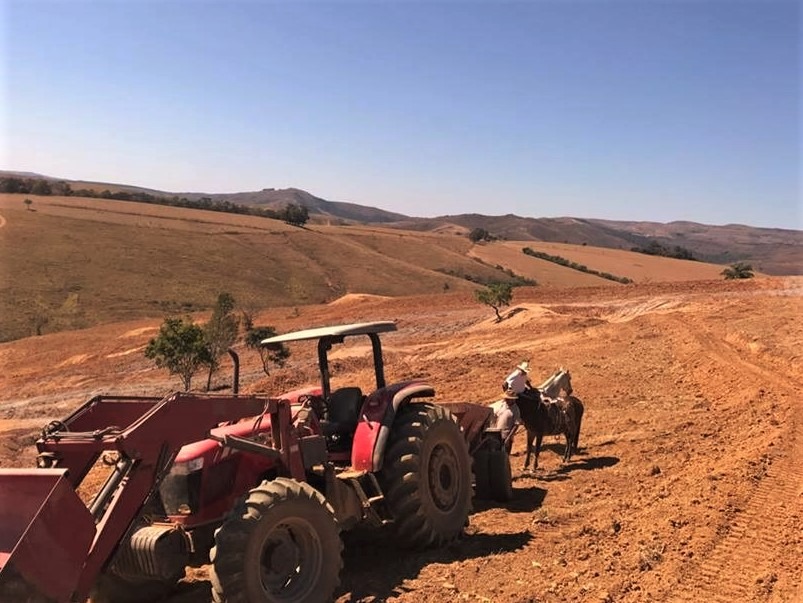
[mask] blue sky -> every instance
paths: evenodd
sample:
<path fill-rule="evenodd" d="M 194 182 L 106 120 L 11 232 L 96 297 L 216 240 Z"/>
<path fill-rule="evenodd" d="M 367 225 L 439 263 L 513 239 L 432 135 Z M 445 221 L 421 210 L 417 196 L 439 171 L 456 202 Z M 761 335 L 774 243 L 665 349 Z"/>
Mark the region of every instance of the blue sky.
<path fill-rule="evenodd" d="M 0 0 L 3 43 L 0 168 L 38 172 L 59 177 L 131 184 L 169 191 L 233 192 L 295 186 L 330 200 L 355 202 L 416 216 L 473 213 L 669 221 L 803 228 L 801 192 L 801 9 L 798 0 L 608 0 L 383 2 L 94 0 Z"/>

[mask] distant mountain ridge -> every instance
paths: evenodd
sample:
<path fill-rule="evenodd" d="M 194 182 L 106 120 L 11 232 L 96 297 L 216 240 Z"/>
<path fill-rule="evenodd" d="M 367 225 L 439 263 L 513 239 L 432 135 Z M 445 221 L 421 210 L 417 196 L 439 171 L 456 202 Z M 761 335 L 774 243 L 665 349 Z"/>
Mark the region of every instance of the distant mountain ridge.
<path fill-rule="evenodd" d="M 319 223 L 351 223 L 378 224 L 403 230 L 441 232 L 464 235 L 476 228 L 483 228 L 496 237 L 512 240 L 566 243 L 623 249 L 647 246 L 654 242 L 668 248 L 680 247 L 689 251 L 697 258 L 709 262 L 726 264 L 738 261 L 750 261 L 754 268 L 767 274 L 784 275 L 803 274 L 803 230 L 765 228 L 734 224 L 720 226 L 681 221 L 667 223 L 576 218 L 572 217 L 546 218 L 523 217 L 512 214 L 493 216 L 474 213 L 424 218 L 412 217 L 374 207 L 345 202 L 325 200 L 299 188 L 280 189 L 266 188 L 259 191 L 228 193 L 174 193 L 128 185 L 70 180 L 65 180 L 75 189 L 90 188 L 99 192 L 105 189 L 112 191 L 144 192 L 156 196 L 172 197 L 177 196 L 195 200 L 203 198 L 271 209 L 281 209 L 291 203 L 303 205 L 308 209 L 312 221 Z M 30 172 L 0 171 L 0 177 L 44 178 L 50 180 L 60 180 Z"/>
<path fill-rule="evenodd" d="M 202 197 L 209 197 L 214 200 L 224 200 L 242 205 L 255 206 L 271 209 L 281 209 L 290 204 L 296 204 L 305 206 L 311 214 L 317 214 L 328 218 L 365 223 L 384 223 L 407 219 L 405 215 L 387 211 L 373 207 L 364 206 L 352 203 L 325 200 L 301 189 L 294 188 L 280 189 L 266 188 L 261 191 L 224 194 L 183 193 L 179 195 L 192 199 L 198 199 Z"/>

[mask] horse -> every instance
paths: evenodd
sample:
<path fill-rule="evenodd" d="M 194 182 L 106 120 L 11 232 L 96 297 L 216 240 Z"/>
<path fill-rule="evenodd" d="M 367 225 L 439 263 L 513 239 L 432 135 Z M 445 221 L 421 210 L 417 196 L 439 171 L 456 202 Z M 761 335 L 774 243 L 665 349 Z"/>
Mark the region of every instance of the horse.
<path fill-rule="evenodd" d="M 584 408 L 580 399 L 572 395 L 571 375 L 568 369 L 560 368 L 539 386 L 520 396 L 517 401 L 522 422 L 527 430 L 527 451 L 523 470 L 528 469 L 533 448 L 533 440 L 535 440 L 535 448 L 533 469 L 537 469 L 543 435 L 564 435 L 566 439 L 563 461 L 568 462 L 579 444 L 579 434 Z M 567 394 L 565 398 L 559 398 L 561 390 Z"/>
<path fill-rule="evenodd" d="M 579 437 L 584 407 L 582 401 L 573 395 L 573 389 L 571 381 L 571 374 L 569 370 L 562 367 L 557 370 L 545 381 L 537 388 L 542 396 L 552 400 L 562 400 L 574 407 L 576 423 L 576 428 L 575 437 L 573 441 L 573 452 L 579 449 Z M 567 395 L 563 397 L 560 395 L 562 391 Z"/>

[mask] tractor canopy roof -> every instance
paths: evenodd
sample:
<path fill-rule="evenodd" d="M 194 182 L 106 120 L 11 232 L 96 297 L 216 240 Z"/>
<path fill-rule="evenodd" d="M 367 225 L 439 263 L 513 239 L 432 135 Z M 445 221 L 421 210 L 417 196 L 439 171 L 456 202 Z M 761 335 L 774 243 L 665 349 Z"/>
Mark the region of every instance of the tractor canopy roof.
<path fill-rule="evenodd" d="M 376 334 L 385 332 L 396 331 L 397 329 L 396 324 L 391 321 L 379 321 L 375 322 L 358 323 L 335 326 L 315 328 L 283 334 L 261 340 L 261 345 L 268 345 L 296 341 L 329 338 L 339 338 L 350 336 Z"/>
<path fill-rule="evenodd" d="M 263 339 L 260 345 L 269 347 L 278 346 L 287 342 L 310 340 L 317 340 L 318 361 L 321 379 L 321 386 L 324 398 L 329 398 L 331 391 L 328 352 L 334 344 L 342 344 L 347 336 L 368 336 L 371 342 L 371 353 L 373 361 L 377 389 L 385 387 L 384 364 L 379 336 L 378 334 L 397 330 L 396 324 L 391 321 L 377 321 L 316 328 L 298 331 Z"/>

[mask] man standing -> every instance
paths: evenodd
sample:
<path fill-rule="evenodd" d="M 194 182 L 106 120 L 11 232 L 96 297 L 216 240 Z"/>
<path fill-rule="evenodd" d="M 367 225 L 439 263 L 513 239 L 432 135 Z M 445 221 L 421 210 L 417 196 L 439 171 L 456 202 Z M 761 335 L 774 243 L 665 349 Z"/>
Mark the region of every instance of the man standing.
<path fill-rule="evenodd" d="M 517 403 L 518 394 L 510 388 L 505 393 L 502 399 L 491 404 L 490 406 L 493 411 L 494 418 L 493 427 L 501 430 L 501 436 L 505 444 L 506 449 L 509 453 L 512 447 L 513 440 L 512 435 L 515 429 L 516 423 L 520 421 L 520 411 Z"/>

